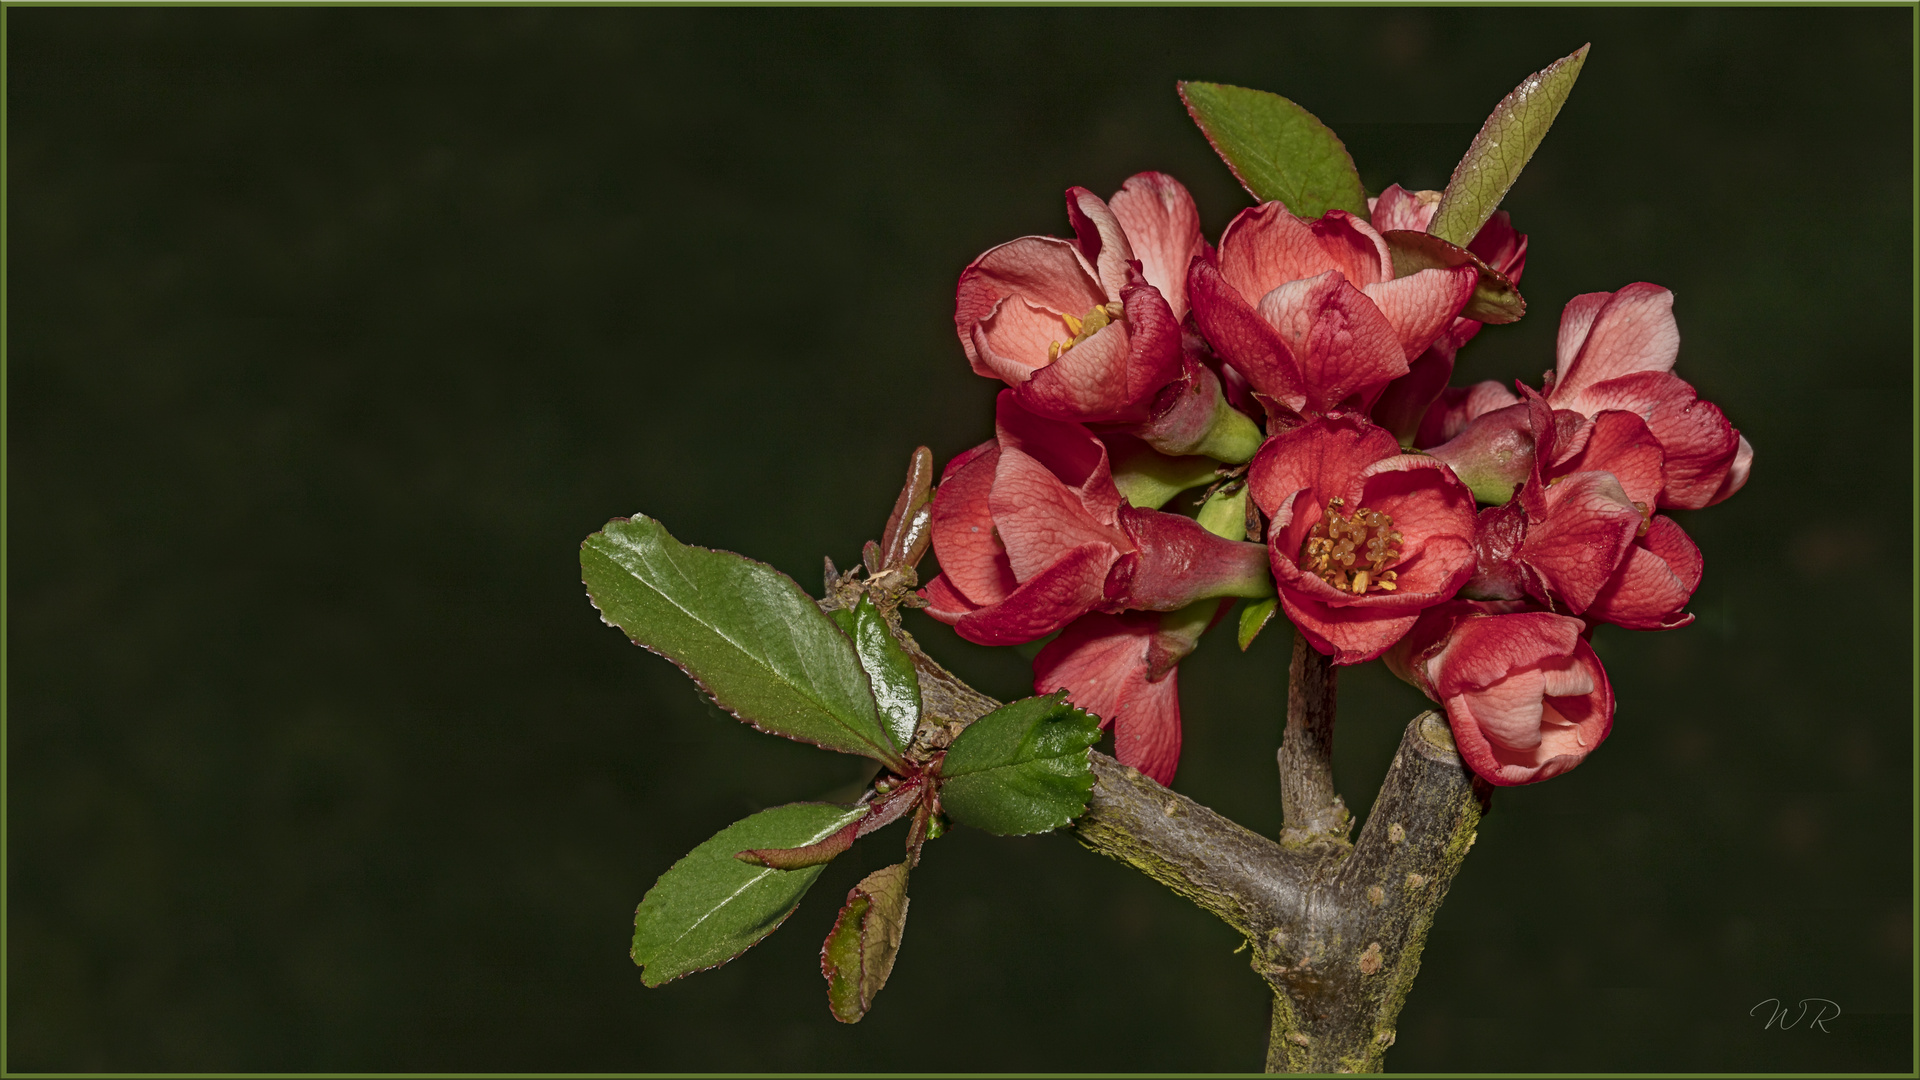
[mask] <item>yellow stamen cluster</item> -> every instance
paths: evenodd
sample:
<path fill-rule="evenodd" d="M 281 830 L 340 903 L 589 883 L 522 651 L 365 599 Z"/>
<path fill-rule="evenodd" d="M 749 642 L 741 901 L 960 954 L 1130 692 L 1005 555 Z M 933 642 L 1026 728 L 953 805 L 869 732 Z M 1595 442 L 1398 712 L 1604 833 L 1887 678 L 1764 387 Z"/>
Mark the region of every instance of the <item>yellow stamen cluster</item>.
<path fill-rule="evenodd" d="M 1074 335 L 1071 341 L 1056 341 L 1049 344 L 1048 353 L 1050 361 L 1057 360 L 1061 354 L 1084 341 L 1109 324 L 1120 319 L 1123 314 L 1121 302 L 1113 301 L 1093 307 L 1084 317 L 1078 318 L 1064 314 L 1060 316 L 1069 332 Z"/>
<path fill-rule="evenodd" d="M 1358 506 L 1351 516 L 1343 516 L 1344 499 L 1336 496 L 1328 502 L 1326 514 L 1312 527 L 1304 544 L 1298 565 L 1340 591 L 1361 595 L 1372 591 L 1391 592 L 1397 590 L 1397 572 L 1387 569 L 1399 558 L 1402 535 L 1394 530 L 1391 516 Z"/>

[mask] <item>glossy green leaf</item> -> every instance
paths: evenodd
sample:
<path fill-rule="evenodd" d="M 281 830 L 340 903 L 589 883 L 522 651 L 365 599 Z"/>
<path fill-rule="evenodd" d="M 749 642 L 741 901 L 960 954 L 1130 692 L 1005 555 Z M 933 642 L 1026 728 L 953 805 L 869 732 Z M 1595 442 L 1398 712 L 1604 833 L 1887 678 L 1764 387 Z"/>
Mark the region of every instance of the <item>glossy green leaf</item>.
<path fill-rule="evenodd" d="M 1462 248 L 1468 245 L 1497 208 L 1541 142 L 1568 97 L 1585 61 L 1590 45 L 1585 46 L 1525 80 L 1496 106 L 1455 170 L 1426 231 Z"/>
<path fill-rule="evenodd" d="M 1248 605 L 1242 609 L 1238 630 L 1238 647 L 1244 652 L 1272 618 L 1276 611 L 1278 602 L 1276 598 L 1269 598 Z"/>
<path fill-rule="evenodd" d="M 1350 155 L 1338 137 L 1307 110 L 1280 95 L 1234 86 L 1201 82 L 1181 82 L 1178 89 L 1193 119 L 1242 185 L 1260 201 L 1280 200 L 1295 216 L 1313 220 L 1336 208 L 1365 219 L 1369 216 L 1365 192 Z"/>
<path fill-rule="evenodd" d="M 896 745 L 903 749 L 911 744 L 920 719 L 921 703 L 919 680 L 910 655 L 890 631 L 885 619 L 869 599 L 863 597 L 852 613 L 852 628 L 849 634 L 855 644 L 860 662 L 867 674 L 882 718 Z"/>
<path fill-rule="evenodd" d="M 830 1011 L 842 1023 L 856 1023 L 865 1016 L 891 972 L 903 934 L 908 905 L 908 864 L 898 863 L 870 874 L 851 890 L 821 950 L 821 969 L 827 980 Z"/>
<path fill-rule="evenodd" d="M 976 720 L 954 740 L 941 767 L 940 805 L 954 820 L 1000 835 L 1021 835 L 1059 828 L 1083 812 L 1093 783 L 1087 750 L 1099 740 L 1099 719 L 1068 704 L 1063 693 L 1015 701 Z"/>
<path fill-rule="evenodd" d="M 1412 230 L 1392 230 L 1382 234 L 1388 245 L 1396 278 L 1434 268 L 1450 268 L 1465 265 L 1472 265 L 1479 275 L 1474 290 L 1460 314 L 1464 317 L 1491 324 L 1511 323 L 1522 317 L 1526 310 L 1524 298 L 1511 280 L 1465 248 L 1459 247 L 1431 234 Z"/>
<path fill-rule="evenodd" d="M 591 598 L 607 622 L 624 630 L 633 641 L 670 659 L 696 681 L 723 708 L 761 730 L 832 749 L 872 757 L 898 769 L 905 763 L 885 728 L 854 646 L 793 580 L 770 567 L 735 554 L 680 544 L 655 519 L 616 519 L 582 545 L 581 568 Z"/>
<path fill-rule="evenodd" d="M 825 866 L 785 871 L 753 865 L 734 857 L 741 850 L 797 847 L 817 842 L 863 816 L 867 808 L 814 803 L 781 806 L 757 813 L 725 829 L 674 864 L 650 889 L 637 909 L 631 958 L 643 968 L 643 982 L 650 987 L 725 963 L 773 932 L 791 913 Z"/>

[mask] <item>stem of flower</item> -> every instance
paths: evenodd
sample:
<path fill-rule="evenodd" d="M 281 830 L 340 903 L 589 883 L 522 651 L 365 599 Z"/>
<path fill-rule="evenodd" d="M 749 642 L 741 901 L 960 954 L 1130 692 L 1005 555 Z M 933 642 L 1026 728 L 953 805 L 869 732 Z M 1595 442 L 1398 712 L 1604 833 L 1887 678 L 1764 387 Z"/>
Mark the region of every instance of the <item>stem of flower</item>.
<path fill-rule="evenodd" d="M 1330 657 L 1318 653 L 1296 630 L 1289 676 L 1289 700 L 1284 740 L 1278 754 L 1283 810 L 1282 844 L 1291 848 L 1329 848 L 1331 853 L 1348 849 L 1352 818 L 1333 786 L 1332 758 L 1336 695 L 1336 672 Z"/>

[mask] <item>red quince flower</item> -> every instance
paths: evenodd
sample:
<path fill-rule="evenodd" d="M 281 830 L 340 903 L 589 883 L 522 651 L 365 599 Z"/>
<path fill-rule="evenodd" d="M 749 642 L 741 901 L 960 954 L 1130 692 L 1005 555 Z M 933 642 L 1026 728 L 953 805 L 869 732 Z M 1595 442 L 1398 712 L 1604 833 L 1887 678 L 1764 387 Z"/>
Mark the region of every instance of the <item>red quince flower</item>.
<path fill-rule="evenodd" d="M 967 267 L 958 282 L 955 325 L 973 370 L 1014 387 L 1022 406 L 1038 416 L 1089 423 L 1139 423 L 1149 420 L 1155 396 L 1184 373 L 1179 324 L 1186 311 L 1186 264 L 1204 248 L 1196 209 L 1186 189 L 1164 173 L 1141 173 L 1129 179 L 1110 204 L 1078 186 L 1067 191 L 1067 208 L 1076 239 L 1027 236 L 992 248 Z"/>
<path fill-rule="evenodd" d="M 1189 269 L 1188 288 L 1197 327 L 1223 359 L 1235 367 L 1264 397 L 1292 412 L 1322 414 L 1345 408 L 1369 409 L 1388 383 L 1407 373 L 1409 360 L 1419 356 L 1450 324 L 1470 296 L 1478 274 L 1471 266 L 1426 270 L 1396 279 L 1386 243 L 1372 227 L 1343 211 L 1332 211 L 1313 223 L 1295 217 L 1276 201 L 1245 210 L 1223 232 L 1217 256 L 1196 260 Z"/>
<path fill-rule="evenodd" d="M 1716 406 L 1701 400 L 1692 386 L 1672 373 L 1679 346 L 1679 333 L 1672 313 L 1673 293 L 1656 285 L 1635 283 L 1613 293 L 1593 293 L 1575 297 L 1564 309 L 1558 337 L 1557 363 L 1545 396 L 1552 407 L 1593 418 L 1610 409 L 1638 414 L 1661 445 L 1667 483 L 1657 499 L 1659 507 L 1697 509 L 1722 501 L 1743 486 L 1750 472 L 1753 449 Z"/>
<path fill-rule="evenodd" d="M 1271 436 L 1253 461 L 1248 482 L 1257 505 L 1270 517 L 1270 558 L 1280 597 L 1290 620 L 1314 647 L 1340 664 L 1354 664 L 1377 657 L 1411 628 L 1423 609 L 1450 599 L 1474 572 L 1474 508 L 1471 494 L 1446 465 L 1428 456 L 1402 454 L 1395 437 L 1358 415 L 1338 413 Z"/>
<path fill-rule="evenodd" d="M 1458 316 L 1410 366 L 1408 373 L 1389 384 L 1372 410 L 1373 420 L 1403 439 L 1414 436 L 1431 404 L 1445 389 L 1454 369 L 1456 353 L 1485 325 L 1480 321 Z M 1520 280 L 1525 266 L 1528 237 L 1514 229 L 1507 211 L 1496 211 L 1467 246 L 1469 251 L 1516 285 Z M 1426 232 L 1443 193 L 1436 191 L 1409 192 L 1394 184 L 1369 203 L 1373 228 L 1382 233 L 1401 230 Z"/>
<path fill-rule="evenodd" d="M 1094 613 L 1079 618 L 1040 651 L 1034 662 L 1034 693 L 1045 694 L 1064 689 L 1074 705 L 1100 717 L 1102 726 L 1114 728 L 1116 758 L 1164 785 L 1170 784 L 1177 767 L 1181 745 L 1177 663 L 1197 645 L 1198 637 L 1224 614 L 1231 601 L 1201 604 L 1194 613 L 1129 612 L 1117 615 Z"/>
<path fill-rule="evenodd" d="M 1582 634 L 1584 627 L 1579 619 L 1538 611 L 1508 612 L 1505 606 L 1458 601 L 1430 609 L 1401 643 L 1388 653 L 1385 661 L 1395 673 L 1444 706 L 1461 756 L 1473 771 L 1491 784 L 1507 786 L 1539 782 L 1572 769 L 1605 740 L 1611 729 L 1614 701 L 1604 669 Z"/>
<path fill-rule="evenodd" d="M 1529 431 L 1513 459 L 1526 463 L 1528 476 L 1513 501 L 1481 512 L 1475 531 L 1476 573 L 1462 591 L 1469 598 L 1511 600 L 1528 596 L 1551 608 L 1636 629 L 1670 629 L 1693 621 L 1682 610 L 1700 581 L 1702 564 L 1697 548 L 1672 519 L 1652 513 L 1655 501 L 1666 486 L 1663 446 L 1639 415 L 1621 410 L 1604 410 L 1592 422 L 1572 412 L 1551 410 L 1539 395 L 1523 386 L 1526 402 L 1482 416 L 1461 435 L 1433 452 L 1444 461 L 1449 453 L 1505 423 L 1516 412 L 1526 415 Z"/>
<path fill-rule="evenodd" d="M 1106 445 L 1083 425 L 1037 417 L 1023 409 L 1014 390 L 998 396 L 997 438 L 949 461 L 933 501 L 929 525 L 941 571 L 923 591 L 929 613 L 981 645 L 1019 644 L 1046 636 L 1090 611 L 1175 610 L 1200 599 L 1271 594 L 1263 546 L 1230 541 L 1209 533 L 1191 518 L 1129 506 L 1114 484 Z"/>

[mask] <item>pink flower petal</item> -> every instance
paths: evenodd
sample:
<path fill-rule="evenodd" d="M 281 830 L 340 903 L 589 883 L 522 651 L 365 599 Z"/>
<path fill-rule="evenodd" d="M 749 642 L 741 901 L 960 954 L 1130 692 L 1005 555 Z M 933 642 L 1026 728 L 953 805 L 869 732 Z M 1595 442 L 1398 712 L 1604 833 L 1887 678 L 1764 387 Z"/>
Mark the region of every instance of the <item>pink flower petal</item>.
<path fill-rule="evenodd" d="M 1037 370 L 1050 364 L 1049 346 L 1070 341 L 1073 336 L 1058 313 L 1031 303 L 1024 296 L 1012 295 L 1000 300 L 988 315 L 973 325 L 974 354 L 978 359 L 976 367 L 1012 386 L 1018 386 L 1028 381 Z"/>
<path fill-rule="evenodd" d="M 1116 557 L 1130 546 L 1121 531 L 1092 517 L 1078 495 L 1041 462 L 1019 450 L 1003 445 L 988 501 L 995 526 L 1016 577 L 1023 582 L 1039 575 L 1069 550 L 1088 545 L 1105 545 Z"/>
<path fill-rule="evenodd" d="M 1362 288 L 1393 278 L 1390 252 L 1381 234 L 1364 221 L 1344 211 L 1334 210 L 1307 226 L 1320 244 L 1326 260 L 1325 267 L 1337 270 L 1355 287 Z"/>
<path fill-rule="evenodd" d="M 1359 417 L 1326 417 L 1268 438 L 1256 455 L 1249 472 L 1249 489 L 1263 512 L 1273 517 L 1281 508 L 1280 503 L 1302 489 L 1312 489 L 1318 498 L 1310 508 L 1301 508 L 1301 518 L 1290 525 L 1304 533 L 1323 515 L 1326 498 L 1353 496 L 1367 468 L 1382 459 L 1399 455 L 1398 443 L 1386 431 Z"/>
<path fill-rule="evenodd" d="M 1115 756 L 1123 764 L 1135 768 L 1161 785 L 1170 785 L 1176 772 L 1181 749 L 1181 721 L 1178 693 L 1178 670 L 1176 666 L 1157 681 L 1142 681 L 1129 686 L 1115 725 Z"/>
<path fill-rule="evenodd" d="M 951 585 L 945 573 L 935 576 L 920 592 L 921 597 L 927 601 L 927 606 L 923 609 L 931 617 L 949 625 L 957 623 L 960 619 L 978 609 L 979 605 L 974 604 Z"/>
<path fill-rule="evenodd" d="M 1540 745 L 1544 679 L 1536 669 L 1520 669 L 1470 695 L 1463 695 L 1457 699 L 1488 739 L 1499 749 L 1511 751 L 1530 751 Z"/>
<path fill-rule="evenodd" d="M 1524 270 L 1528 238 L 1514 229 L 1508 211 L 1500 210 L 1495 212 L 1468 246 L 1468 250 L 1516 284 L 1520 281 Z"/>
<path fill-rule="evenodd" d="M 1518 558 L 1539 576 L 1547 594 L 1539 599 L 1556 601 L 1577 615 L 1587 609 L 1619 565 L 1644 518 L 1610 472 L 1585 472 L 1564 476 L 1546 490 L 1546 518 L 1530 523 Z"/>
<path fill-rule="evenodd" d="M 1413 627 L 1418 618 L 1418 609 L 1401 614 L 1385 614 L 1368 607 L 1335 607 L 1307 598 L 1292 590 L 1282 589 L 1280 594 L 1283 608 L 1291 622 L 1314 649 L 1333 658 L 1334 664 L 1343 666 L 1366 662 L 1382 655 Z"/>
<path fill-rule="evenodd" d="M 1744 436 L 1740 436 L 1735 457 L 1725 478 L 1706 505 L 1713 505 L 1731 496 L 1744 486 L 1750 473 L 1753 456 L 1753 448 Z"/>
<path fill-rule="evenodd" d="M 956 296 L 955 325 L 974 371 L 989 377 L 1001 377 L 984 366 L 974 344 L 974 324 L 988 316 L 1003 298 L 1016 295 L 1039 307 L 1078 317 L 1108 299 L 1089 265 L 1073 242 L 1056 237 L 1023 237 L 995 247 L 979 257 L 961 275 Z"/>
<path fill-rule="evenodd" d="M 1589 618 L 1639 630 L 1675 629 L 1693 621 L 1693 616 L 1682 611 L 1700 581 L 1702 563 L 1699 551 L 1677 524 L 1664 516 L 1657 516 L 1651 521 L 1647 535 L 1629 549 L 1621 567 L 1596 597 L 1586 613 Z"/>
<path fill-rule="evenodd" d="M 1521 399 L 1500 382 L 1488 380 L 1466 387 L 1446 389 L 1428 410 L 1413 444 L 1418 447 L 1429 448 L 1443 444 L 1458 436 L 1471 421 L 1487 413 L 1518 404 Z"/>
<path fill-rule="evenodd" d="M 1672 312 L 1673 296 L 1669 290 L 1647 283 L 1635 283 L 1616 292 L 1593 315 L 1576 352 L 1570 358 L 1564 349 L 1590 306 L 1591 295 L 1576 298 L 1575 304 L 1585 303 L 1577 314 L 1572 303 L 1563 315 L 1560 355 L 1555 383 L 1548 398 L 1554 406 L 1591 415 L 1598 410 L 1582 403 L 1583 392 L 1596 384 L 1642 372 L 1669 372 L 1677 359 L 1680 337 Z"/>
<path fill-rule="evenodd" d="M 1496 785 L 1532 784 L 1569 770 L 1606 739 L 1611 727 L 1614 701 L 1602 667 L 1587 642 L 1543 621 L 1559 618 L 1538 613 L 1456 616 L 1443 650 L 1424 652 L 1426 673 L 1441 693 L 1461 756 L 1478 775 Z M 1458 671 L 1464 666 L 1475 668 L 1478 676 L 1469 683 Z M 1409 637 L 1431 633 L 1421 627 Z M 1577 620 L 1564 620 L 1577 630 Z"/>
<path fill-rule="evenodd" d="M 1186 277 L 1191 260 L 1202 253 L 1204 245 L 1197 209 L 1189 192 L 1173 177 L 1159 172 L 1144 172 L 1129 178 L 1108 204 L 1123 228 L 1146 281 L 1163 295 L 1176 325 L 1188 312 Z"/>
<path fill-rule="evenodd" d="M 1375 422 L 1404 442 L 1417 437 L 1425 417 L 1446 390 L 1454 368 L 1453 352 L 1430 346 L 1425 352 L 1409 363 L 1409 373 L 1388 383 L 1369 414 Z"/>
<path fill-rule="evenodd" d="M 1190 267 L 1188 286 L 1194 320 L 1206 340 L 1254 389 L 1295 410 L 1306 408 L 1306 388 L 1293 353 L 1281 336 L 1227 280 L 1216 266 L 1205 260 L 1196 260 Z"/>
<path fill-rule="evenodd" d="M 1077 242 L 1084 257 L 1096 267 L 1096 276 L 1104 290 L 1106 299 L 1117 299 L 1128 277 L 1128 263 L 1135 259 L 1125 231 L 1107 204 L 1086 188 L 1074 187 L 1066 192 L 1069 219 L 1075 231 Z"/>
<path fill-rule="evenodd" d="M 1472 294 L 1478 278 L 1477 269 L 1469 265 L 1447 269 L 1433 268 L 1404 277 L 1365 286 L 1363 290 L 1393 328 L 1408 361 L 1418 358 L 1453 321 Z"/>
<path fill-rule="evenodd" d="M 1638 414 L 1608 409 L 1595 416 L 1591 433 L 1580 452 L 1554 471 L 1562 473 L 1593 471 L 1610 472 L 1618 479 L 1629 500 L 1649 510 L 1655 506 L 1665 485 L 1664 456 L 1661 445 Z"/>
<path fill-rule="evenodd" d="M 997 444 L 989 443 L 966 454 L 957 469 L 951 463 L 935 493 L 929 523 L 933 548 L 949 589 L 976 607 L 996 604 L 1019 585 L 995 530 L 988 503 L 999 455 Z"/>
<path fill-rule="evenodd" d="M 1031 379 L 1018 387 L 1018 399 L 1027 410 L 1037 415 L 1065 421 L 1112 422 L 1143 418 L 1146 412 L 1145 402 L 1129 407 L 1127 371 L 1132 342 L 1125 323 L 1112 323 L 1060 354 L 1058 358 L 1035 372 Z"/>
<path fill-rule="evenodd" d="M 1407 230 L 1425 232 L 1438 205 L 1441 193 L 1436 191 L 1410 192 L 1396 184 L 1388 187 L 1373 203 L 1370 209 L 1372 227 L 1382 233 L 1399 230 Z"/>
<path fill-rule="evenodd" d="M 1453 473 L 1440 462 L 1427 456 L 1395 455 L 1366 467 L 1356 504 L 1388 514 L 1403 537 L 1400 560 L 1391 568 L 1398 574 L 1398 595 L 1409 599 L 1422 593 L 1434 596 L 1434 602 L 1451 596 L 1469 579 L 1476 563 L 1472 543 L 1476 516 L 1473 496 Z"/>
<path fill-rule="evenodd" d="M 1698 400 L 1694 388 L 1684 380 L 1666 372 L 1643 372 L 1600 383 L 1580 395 L 1581 404 L 1590 415 L 1609 408 L 1639 414 L 1663 449 L 1666 484 L 1660 505 L 1671 508 L 1698 509 L 1710 504 L 1726 481 L 1738 456 L 1741 438 L 1716 405 Z"/>
<path fill-rule="evenodd" d="M 1102 524 L 1117 525 L 1117 511 L 1124 501 L 1113 481 L 1105 444 L 1082 424 L 1040 417 L 1023 408 L 1015 391 L 1002 391 L 996 400 L 996 433 L 999 446 L 1018 450 L 1037 460 L 1077 494 L 1083 506 Z"/>
<path fill-rule="evenodd" d="M 1563 379 L 1584 345 L 1595 319 L 1615 294 L 1607 292 L 1596 292 L 1576 296 L 1565 305 L 1558 330 L 1556 350 L 1556 380 Z"/>
<path fill-rule="evenodd" d="M 1129 405 L 1128 417 L 1143 420 L 1150 415 L 1153 402 L 1163 388 L 1182 377 L 1184 370 L 1181 324 L 1158 289 L 1134 272 L 1121 292 L 1125 324 L 1132 343 L 1124 375 L 1126 399 Z"/>
<path fill-rule="evenodd" d="M 1120 615 L 1090 613 L 1076 620 L 1056 638 L 1041 649 L 1034 662 L 1034 693 L 1043 695 L 1066 689 L 1072 704 L 1100 718 L 1102 728 L 1111 727 L 1121 709 L 1129 683 L 1143 677 L 1149 641 L 1158 624 L 1158 617 L 1131 613 Z"/>
<path fill-rule="evenodd" d="M 1666 562 L 1690 594 L 1697 589 L 1703 574 L 1703 558 L 1697 546 L 1674 520 L 1663 515 L 1656 515 L 1649 523 L 1648 532 L 1638 541 Z"/>
<path fill-rule="evenodd" d="M 1068 551 L 1036 577 L 1026 581 L 998 603 L 967 614 L 954 625 L 957 633 L 966 640 L 985 645 L 1011 645 L 1036 640 L 1064 627 L 1102 601 L 1104 580 L 1115 556 L 1111 545 L 1090 544 Z"/>
<path fill-rule="evenodd" d="M 1332 268 L 1322 245 L 1307 224 L 1291 214 L 1278 202 L 1267 202 L 1240 212 L 1222 233 L 1217 258 L 1219 271 L 1229 286 L 1252 302 L 1286 282 L 1317 276 Z"/>
<path fill-rule="evenodd" d="M 1444 697 L 1479 692 L 1519 669 L 1537 666 L 1553 658 L 1572 655 L 1586 625 L 1580 619 L 1544 612 L 1523 612 L 1492 618 L 1475 615 L 1465 603 L 1431 611 L 1423 619 L 1455 619 L 1441 650 L 1427 659 L 1428 674 L 1437 693 Z"/>
<path fill-rule="evenodd" d="M 1306 409 L 1317 412 L 1333 411 L 1353 397 L 1368 407 L 1389 382 L 1407 373 L 1407 358 L 1394 329 L 1374 304 L 1335 270 L 1316 277 L 1284 283 L 1263 296 L 1256 307 L 1262 319 L 1275 328 L 1296 362 L 1306 396 Z"/>
<path fill-rule="evenodd" d="M 1147 657 L 1161 617 L 1134 612 L 1116 616 L 1096 613 L 1081 617 L 1041 650 L 1034 663 L 1034 692 L 1044 694 L 1064 689 L 1073 704 L 1100 717 L 1103 726 L 1114 728 L 1116 758 L 1162 783 L 1171 783 L 1178 761 L 1181 740 L 1176 667 L 1157 681 L 1147 681 Z"/>

